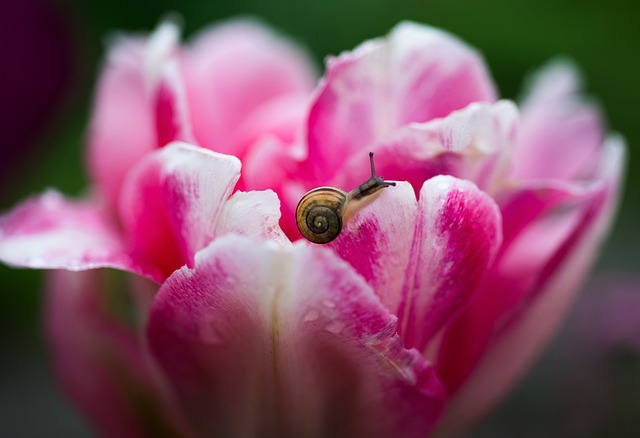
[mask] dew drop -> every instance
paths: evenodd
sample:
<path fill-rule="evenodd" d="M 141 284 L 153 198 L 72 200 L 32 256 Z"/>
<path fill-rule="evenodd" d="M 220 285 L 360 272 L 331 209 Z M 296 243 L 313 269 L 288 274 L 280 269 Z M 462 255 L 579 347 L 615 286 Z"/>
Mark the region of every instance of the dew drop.
<path fill-rule="evenodd" d="M 222 340 L 213 320 L 208 320 L 201 323 L 199 329 L 200 338 L 204 343 L 212 345 L 216 345 L 222 343 Z"/>
<path fill-rule="evenodd" d="M 448 180 L 439 180 L 437 184 L 437 189 L 441 190 L 442 191 L 447 191 L 452 185 L 452 183 Z"/>
<path fill-rule="evenodd" d="M 329 332 L 337 335 L 339 334 L 343 331 L 346 325 L 344 322 L 340 321 L 332 321 L 324 328 Z"/>
<path fill-rule="evenodd" d="M 317 320 L 319 316 L 319 312 L 318 311 L 314 309 L 315 310 L 311 310 L 306 313 L 303 318 L 303 321 L 307 322 L 311 322 Z"/>
<path fill-rule="evenodd" d="M 333 301 L 326 299 L 321 302 L 327 307 L 330 308 L 335 308 L 335 303 Z"/>

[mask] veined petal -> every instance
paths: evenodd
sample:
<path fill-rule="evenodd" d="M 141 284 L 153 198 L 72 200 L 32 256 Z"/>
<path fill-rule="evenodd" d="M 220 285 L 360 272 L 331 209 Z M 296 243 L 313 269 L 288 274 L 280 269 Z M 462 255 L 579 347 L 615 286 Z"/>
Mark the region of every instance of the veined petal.
<path fill-rule="evenodd" d="M 288 249 L 266 242 L 259 243 L 230 234 L 218 239 L 197 255 L 195 269 L 183 268 L 172 275 L 158 293 L 151 311 L 147 333 L 151 352 L 160 364 L 180 402 L 185 406 L 199 434 L 223 437 L 250 436 L 277 437 L 420 437 L 426 435 L 438 417 L 445 396 L 430 366 L 416 350 L 405 350 L 395 332 L 396 320 L 382 305 L 359 275 L 330 251 L 311 247 L 302 242 Z"/>
<path fill-rule="evenodd" d="M 118 231 L 109 221 L 103 208 L 88 200 L 78 201 L 66 200 L 59 192 L 49 191 L 42 195 L 25 201 L 0 219 L 0 260 L 7 264 L 31 268 L 81 270 L 103 267 L 111 267 L 153 276 L 153 271 L 143 270 L 134 258 L 130 257 Z"/>
<path fill-rule="evenodd" d="M 328 245 L 343 259 L 349 262 L 373 289 L 387 309 L 397 315 L 402 297 L 401 293 L 409 257 L 409 250 L 414 234 L 418 205 L 415 194 L 408 183 L 398 182 L 396 186 L 385 189 L 376 200 L 358 213 L 346 224 L 337 239 Z"/>
<path fill-rule="evenodd" d="M 91 175 L 101 196 L 112 206 L 117 206 L 121 186 L 129 170 L 147 153 L 158 145 L 157 127 L 154 110 L 157 87 L 165 63 L 176 50 L 178 31 L 172 23 L 164 23 L 147 40 L 140 37 L 120 37 L 109 50 L 107 60 L 97 86 L 88 138 L 88 164 Z"/>
<path fill-rule="evenodd" d="M 130 321 L 126 311 L 119 313 L 118 308 L 122 309 L 136 301 L 135 292 L 154 293 L 158 286 L 126 274 L 108 270 L 93 270 L 82 272 L 54 271 L 49 277 L 46 305 L 46 333 L 55 373 L 59 383 L 75 405 L 88 417 L 101 436 L 133 437 L 184 436 L 184 430 L 178 431 L 180 422 L 178 411 L 170 406 L 163 397 L 152 370 L 146 358 L 136 325 L 142 321 Z"/>
<path fill-rule="evenodd" d="M 430 27 L 406 22 L 395 27 L 387 38 L 366 42 L 351 52 L 328 60 L 325 77 L 316 93 L 316 99 L 309 113 L 308 128 L 309 164 L 317 179 L 329 179 L 345 158 L 368 147 L 401 126 L 414 122 L 423 122 L 444 116 L 473 102 L 495 100 L 495 92 L 489 75 L 479 54 L 451 35 Z"/>
<path fill-rule="evenodd" d="M 473 296 L 500 247 L 502 240 L 500 212 L 493 199 L 476 187 L 473 183 L 448 176 L 437 176 L 425 182 L 420 194 L 416 226 L 404 285 L 402 307 L 399 312 L 400 333 L 406 345 L 423 351 L 429 342 L 444 326 L 458 315 Z"/>
<path fill-rule="evenodd" d="M 237 158 L 217 153 L 183 143 L 175 142 L 151 154 L 137 165 L 128 176 L 124 186 L 120 206 L 120 217 L 128 236 L 135 255 L 146 263 L 159 269 L 165 277 L 184 264 L 192 265 L 194 253 L 206 246 L 215 235 L 215 227 L 222 208 L 230 195 L 240 174 L 240 163 Z"/>
<path fill-rule="evenodd" d="M 236 20 L 206 30 L 196 37 L 185 52 L 185 72 L 196 138 L 201 145 L 215 151 L 232 154 L 241 157 L 242 151 L 238 149 L 241 145 L 235 143 L 235 131 L 252 112 L 265 103 L 284 94 L 301 92 L 310 93 L 315 82 L 315 74 L 307 55 L 293 44 L 257 22 L 248 20 Z"/>
<path fill-rule="evenodd" d="M 443 340 L 443 352 L 437 361 L 449 388 L 455 395 L 442 430 L 455 430 L 476 418 L 492 407 L 526 369 L 528 364 L 553 333 L 572 301 L 580 283 L 594 259 L 598 248 L 610 225 L 617 201 L 624 160 L 624 142 L 618 137 L 612 137 L 604 145 L 600 165 L 595 177 L 601 184 L 570 218 L 573 226 L 558 235 L 555 242 L 546 242 L 554 250 L 541 260 L 533 260 L 534 267 L 523 273 L 524 281 L 514 281 L 504 278 L 502 283 L 489 284 L 482 294 L 481 302 L 488 302 L 495 310 L 482 306 L 469 308 Z M 525 235 L 534 257 L 536 249 L 544 245 L 534 240 L 544 237 L 544 233 Z M 524 260 L 529 255 L 512 253 L 509 257 Z M 519 298 L 514 302 L 509 298 L 512 294 Z M 527 249 L 523 243 L 520 247 L 520 253 Z M 497 288 L 497 293 L 487 293 Z"/>

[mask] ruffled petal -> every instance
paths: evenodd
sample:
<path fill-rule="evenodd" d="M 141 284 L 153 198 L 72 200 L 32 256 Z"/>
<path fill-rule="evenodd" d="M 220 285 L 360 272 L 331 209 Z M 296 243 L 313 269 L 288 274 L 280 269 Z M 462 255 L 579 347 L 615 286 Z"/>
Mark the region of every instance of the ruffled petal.
<path fill-rule="evenodd" d="M 240 163 L 237 158 L 217 153 L 183 143 L 175 142 L 149 155 L 132 170 L 124 186 L 120 206 L 121 221 L 130 241 L 133 252 L 139 259 L 161 271 L 165 277 L 184 264 L 192 264 L 194 254 L 215 237 L 216 224 L 223 206 L 231 194 L 240 173 Z"/>
<path fill-rule="evenodd" d="M 590 176 L 597 166 L 604 135 L 601 116 L 597 107 L 580 96 L 580 79 L 576 67 L 567 62 L 556 61 L 543 69 L 537 74 L 522 108 L 522 121 L 518 145 L 514 153 L 514 162 L 513 177 L 519 180 L 546 179 L 582 179 Z"/>
<path fill-rule="evenodd" d="M 310 111 L 308 123 L 309 167 L 317 179 L 329 179 L 345 158 L 368 147 L 401 126 L 414 122 L 423 122 L 444 116 L 473 102 L 495 100 L 495 89 L 479 54 L 452 36 L 434 28 L 407 22 L 396 26 L 387 38 L 366 42 L 353 51 L 329 60 L 325 77 L 317 92 L 316 99 Z"/>
<path fill-rule="evenodd" d="M 0 260 L 14 266 L 45 269 L 64 269 L 76 271 L 101 267 L 111 267 L 153 276 L 153 271 L 143 270 L 134 258 L 130 257 L 127 249 L 118 231 L 108 220 L 103 208 L 88 200 L 80 201 L 66 200 L 59 192 L 49 191 L 42 195 L 28 200 L 19 205 L 11 212 L 0 218 Z"/>
<path fill-rule="evenodd" d="M 445 336 L 442 342 L 443 349 L 438 360 L 438 367 L 450 390 L 456 393 L 442 429 L 456 429 L 471 421 L 493 406 L 525 370 L 528 364 L 552 334 L 573 300 L 579 285 L 597 254 L 597 249 L 610 225 L 617 200 L 624 161 L 624 142 L 618 137 L 612 137 L 604 145 L 599 169 L 595 175 L 600 187 L 590 190 L 589 198 L 572 207 L 563 205 L 551 215 L 533 223 L 522 237 L 511 245 L 495 273 L 489 278 L 479 295 L 478 306 L 470 307 Z M 561 228 L 553 233 L 559 223 Z"/>
<path fill-rule="evenodd" d="M 150 350 L 168 377 L 176 396 L 185 407 L 199 434 L 223 437 L 247 436 L 310 437 L 421 437 L 427 434 L 438 418 L 445 396 L 429 364 L 414 350 L 405 350 L 395 332 L 396 320 L 380 303 L 366 283 L 345 263 L 325 249 L 314 248 L 302 243 L 286 250 L 269 242 L 258 243 L 231 234 L 218 239 L 197 255 L 195 269 L 183 268 L 170 277 L 159 292 L 152 308 L 147 332 Z"/>
<path fill-rule="evenodd" d="M 147 152 L 155 148 L 158 144 L 157 124 L 155 118 L 155 96 L 165 63 L 176 51 L 178 31 L 172 23 L 164 23 L 147 39 L 135 37 L 121 37 L 109 50 L 108 57 L 98 83 L 92 114 L 88 137 L 88 165 L 91 176 L 100 195 L 104 197 L 109 205 L 116 206 L 123 181 L 129 169 L 139 161 Z M 164 99 L 162 93 L 159 99 Z"/>
<path fill-rule="evenodd" d="M 437 176 L 425 182 L 421 190 L 416 223 L 403 292 L 402 306 L 398 314 L 400 321 L 400 333 L 406 345 L 423 351 L 429 342 L 443 327 L 457 316 L 471 299 L 500 247 L 502 240 L 500 212 L 493 199 L 476 187 L 473 183 L 448 176 Z"/>
<path fill-rule="evenodd" d="M 257 22 L 246 20 L 235 20 L 205 31 L 195 39 L 185 53 L 185 72 L 196 138 L 200 144 L 209 149 L 242 157 L 243 149 L 247 145 L 235 137 L 245 118 L 270 100 L 291 93 L 310 93 L 315 82 L 315 75 L 308 57 L 296 46 Z"/>
<path fill-rule="evenodd" d="M 68 397 L 90 420 L 101 436 L 135 437 L 184 436 L 184 430 L 178 431 L 180 422 L 178 411 L 165 402 L 152 370 L 147 361 L 139 336 L 139 321 L 131 320 L 130 315 L 126 310 L 136 299 L 136 293 L 146 294 L 155 292 L 157 285 L 107 269 L 81 272 L 55 271 L 49 277 L 46 305 L 46 332 L 56 377 Z"/>

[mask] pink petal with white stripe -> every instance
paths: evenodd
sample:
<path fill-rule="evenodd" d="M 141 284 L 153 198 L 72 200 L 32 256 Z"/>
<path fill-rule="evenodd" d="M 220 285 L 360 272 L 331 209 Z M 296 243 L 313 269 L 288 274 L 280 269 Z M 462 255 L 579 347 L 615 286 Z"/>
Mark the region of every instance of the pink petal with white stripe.
<path fill-rule="evenodd" d="M 194 133 L 199 144 L 216 151 L 242 156 L 241 145 L 236 143 L 235 131 L 252 112 L 270 100 L 291 93 L 310 93 L 315 82 L 315 75 L 308 57 L 296 46 L 257 22 L 248 20 L 235 20 L 203 32 L 195 38 L 185 52 L 185 74 L 194 126 Z"/>
<path fill-rule="evenodd" d="M 143 271 L 135 259 L 130 257 L 117 228 L 110 223 L 103 208 L 90 201 L 70 201 L 52 190 L 42 195 L 25 201 L 9 213 L 0 218 L 0 260 L 11 265 L 31 268 L 81 270 L 103 267 L 111 267 L 150 275 L 154 272 Z"/>
<path fill-rule="evenodd" d="M 265 191 L 237 192 L 224 204 L 216 225 L 215 235 L 222 235 L 232 233 L 257 239 L 266 239 L 273 240 L 282 244 L 289 244 L 289 241 L 282 231 L 278 223 L 280 216 L 280 203 L 276 194 L 270 190 Z"/>
<path fill-rule="evenodd" d="M 397 314 L 402 297 L 401 293 L 409 257 L 409 251 L 414 233 L 418 204 L 415 194 L 408 183 L 398 182 L 396 186 L 384 189 L 376 200 L 358 213 L 346 224 L 337 239 L 328 245 L 343 259 L 349 262 L 354 269 L 367 281 L 381 301 L 390 312 Z"/>
<path fill-rule="evenodd" d="M 157 146 L 162 147 L 173 141 L 195 142 L 191 124 L 191 118 L 186 93 L 186 89 L 183 79 L 181 70 L 177 58 L 167 61 L 163 67 L 162 76 L 158 84 L 154 93 L 155 103 L 155 127 Z"/>
<path fill-rule="evenodd" d="M 553 244 L 554 251 L 546 257 L 533 273 L 534 277 L 528 280 L 535 293 L 527 295 L 517 292 L 522 282 L 512 282 L 509 288 L 502 288 L 502 297 L 512 293 L 526 297 L 525 305 L 521 299 L 519 308 L 506 308 L 498 301 L 493 301 L 493 305 L 505 309 L 491 319 L 479 318 L 480 314 L 486 314 L 486 307 L 473 308 L 474 312 L 464 316 L 449 340 L 442 340 L 449 345 L 449 357 L 443 356 L 442 369 L 465 366 L 473 369 L 472 374 L 461 372 L 455 384 L 459 385 L 442 430 L 456 430 L 489 410 L 525 371 L 527 366 L 552 335 L 574 298 L 580 284 L 593 262 L 603 238 L 609 228 L 618 198 L 624 160 L 624 142 L 618 137 L 611 137 L 605 144 L 602 150 L 601 163 L 594 179 L 600 186 L 598 190 L 592 190 L 590 199 L 582 203 L 575 215 L 574 226 L 560 235 L 561 240 Z M 476 355 L 470 365 L 463 351 L 473 344 L 472 337 L 481 337 L 487 323 L 493 326 L 492 335 L 480 360 Z M 542 229 L 538 234 L 529 234 L 527 240 L 534 249 L 545 245 L 534 240 L 545 236 Z M 452 376 L 445 375 L 450 388 Z M 464 330 L 465 325 L 473 327 L 472 331 Z M 520 248 L 520 253 L 526 249 L 524 242 Z M 521 254 L 519 259 L 526 259 L 528 254 Z M 474 314 L 479 316 L 474 319 L 469 318 Z M 465 343 L 459 343 L 465 337 Z"/>
<path fill-rule="evenodd" d="M 370 146 L 375 153 L 377 173 L 389 180 L 401 180 L 410 182 L 417 194 L 426 180 L 438 175 L 449 175 L 473 181 L 482 189 L 492 192 L 501 185 L 512 151 L 515 146 L 519 118 L 517 109 L 514 104 L 508 101 L 500 101 L 495 103 L 473 103 L 463 109 L 453 112 L 446 117 L 419 124 L 413 123 L 398 129 L 391 135 Z M 363 165 L 363 154 L 357 154 L 346 160 L 333 182 L 338 186 L 352 188 L 368 178 L 367 167 Z"/>
<path fill-rule="evenodd" d="M 183 268 L 172 275 L 159 291 L 151 311 L 147 334 L 151 352 L 165 373 L 176 396 L 186 408 L 195 429 L 202 435 L 225 437 L 247 436 L 310 437 L 423 437 L 433 428 L 443 406 L 444 393 L 431 367 L 416 350 L 405 350 L 396 332 L 396 320 L 382 305 L 364 280 L 331 252 L 301 243 L 287 249 L 268 242 L 257 243 L 231 234 L 218 239 L 197 255 L 195 269 Z"/>
<path fill-rule="evenodd" d="M 136 37 L 120 37 L 110 49 L 97 88 L 88 138 L 88 165 L 91 176 L 100 195 L 112 206 L 117 206 L 121 186 L 129 169 L 147 153 L 159 145 L 154 111 L 156 86 L 165 62 L 176 49 L 178 32 L 174 25 L 165 22 L 147 39 Z"/>
<path fill-rule="evenodd" d="M 500 212 L 493 199 L 476 187 L 473 183 L 448 176 L 437 176 L 425 182 L 420 194 L 417 218 L 404 286 L 402 307 L 399 312 L 400 332 L 405 344 L 423 351 L 429 342 L 444 326 L 455 318 L 472 298 L 485 273 L 490 267 L 502 241 Z"/>
<path fill-rule="evenodd" d="M 175 142 L 149 155 L 132 170 L 124 186 L 120 206 L 121 221 L 129 238 L 132 249 L 137 258 L 161 271 L 165 277 L 184 264 L 192 264 L 194 254 L 209 243 L 215 236 L 215 227 L 222 208 L 230 195 L 240 174 L 240 163 L 237 158 L 182 143 Z"/>
<path fill-rule="evenodd" d="M 423 122 L 444 116 L 473 102 L 495 101 L 495 90 L 479 54 L 454 37 L 439 30 L 426 26 L 405 22 L 395 27 L 387 38 L 366 42 L 353 51 L 328 60 L 326 72 L 309 115 L 308 128 L 309 160 L 315 177 L 319 179 L 330 178 L 344 158 L 365 149 L 401 126 L 414 122 Z"/>

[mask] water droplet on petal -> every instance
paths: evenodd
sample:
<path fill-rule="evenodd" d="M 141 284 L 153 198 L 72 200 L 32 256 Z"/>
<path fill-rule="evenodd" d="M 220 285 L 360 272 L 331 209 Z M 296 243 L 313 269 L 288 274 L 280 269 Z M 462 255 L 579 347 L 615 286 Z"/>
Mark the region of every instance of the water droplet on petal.
<path fill-rule="evenodd" d="M 333 308 L 335 307 L 335 303 L 333 301 L 326 299 L 327 300 L 323 300 L 323 302 L 322 302 L 325 306 L 329 308 Z"/>
<path fill-rule="evenodd" d="M 442 180 L 437 182 L 437 189 L 443 191 L 447 191 L 451 186 L 452 185 L 450 181 L 448 180 Z"/>
<path fill-rule="evenodd" d="M 306 313 L 303 318 L 303 321 L 307 322 L 311 322 L 317 320 L 319 316 L 319 312 L 318 311 L 314 309 L 315 310 L 311 310 Z"/>
<path fill-rule="evenodd" d="M 346 325 L 344 322 L 335 320 L 329 323 L 325 328 L 325 330 L 329 331 L 329 332 L 337 335 L 340 334 L 345 327 Z"/>
<path fill-rule="evenodd" d="M 199 331 L 200 337 L 203 342 L 212 345 L 216 345 L 221 343 L 222 341 L 217 329 L 215 326 L 215 321 L 211 320 L 204 321 L 200 324 Z"/>

